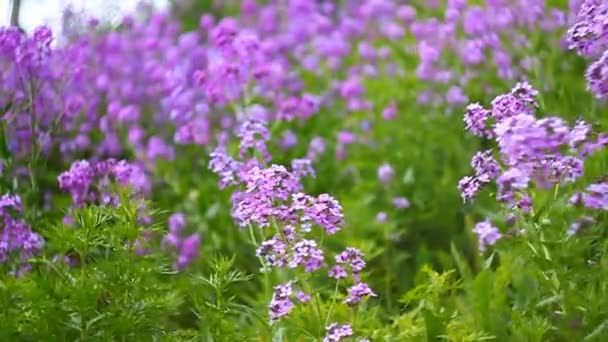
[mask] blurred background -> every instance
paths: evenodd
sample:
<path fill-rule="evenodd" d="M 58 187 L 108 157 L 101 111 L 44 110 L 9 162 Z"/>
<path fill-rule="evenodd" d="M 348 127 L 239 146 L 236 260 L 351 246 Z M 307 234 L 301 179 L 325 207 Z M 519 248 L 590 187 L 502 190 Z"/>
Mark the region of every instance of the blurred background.
<path fill-rule="evenodd" d="M 85 17 L 94 17 L 104 22 L 111 23 L 118 22 L 123 15 L 135 12 L 142 0 L 0 0 L 0 11 L 1 25 L 16 24 L 24 30 L 29 31 L 33 30 L 36 26 L 44 24 L 50 26 L 54 32 L 59 32 L 62 24 L 62 17 L 65 9 L 68 8 L 77 13 L 85 14 Z M 192 7 L 195 1 L 187 0 L 148 0 L 144 2 L 152 5 L 158 9 L 170 9 L 176 12 L 183 12 L 184 9 Z"/>

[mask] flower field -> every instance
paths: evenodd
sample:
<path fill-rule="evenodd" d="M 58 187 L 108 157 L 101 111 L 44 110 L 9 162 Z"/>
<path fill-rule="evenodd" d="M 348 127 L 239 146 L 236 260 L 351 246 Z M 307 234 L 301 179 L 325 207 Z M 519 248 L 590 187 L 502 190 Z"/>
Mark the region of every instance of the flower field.
<path fill-rule="evenodd" d="M 608 341 L 608 187 L 608 3 L 603 0 L 270 0 L 211 1 L 204 12 L 175 14 L 143 5 L 116 24 L 66 11 L 59 33 L 43 25 L 28 33 L 16 27 L 0 27 L 0 324 L 0 341 L 450 341 Z"/>

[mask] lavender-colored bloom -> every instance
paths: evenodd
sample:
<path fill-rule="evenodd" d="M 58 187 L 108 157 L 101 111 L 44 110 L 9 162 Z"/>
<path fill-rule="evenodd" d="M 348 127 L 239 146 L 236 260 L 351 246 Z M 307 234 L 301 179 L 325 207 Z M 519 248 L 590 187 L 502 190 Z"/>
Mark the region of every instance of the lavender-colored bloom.
<path fill-rule="evenodd" d="M 297 145 L 297 136 L 294 132 L 290 130 L 286 130 L 283 134 L 281 140 L 279 144 L 282 150 L 287 150 Z"/>
<path fill-rule="evenodd" d="M 78 207 L 83 206 L 89 195 L 89 189 L 91 186 L 95 175 L 95 171 L 89 162 L 85 160 L 73 163 L 69 170 L 59 175 L 58 179 L 60 190 L 71 192 L 73 204 Z"/>
<path fill-rule="evenodd" d="M 476 179 L 483 183 L 488 183 L 493 179 L 497 177 L 500 171 L 500 167 L 497 161 L 493 158 L 492 154 L 492 150 L 488 150 L 481 152 L 477 152 L 473 158 L 472 157 L 471 165 L 475 170 L 476 175 Z"/>
<path fill-rule="evenodd" d="M 184 214 L 182 213 L 174 213 L 169 217 L 168 221 L 169 231 L 174 234 L 179 234 L 185 226 L 186 224 L 186 219 Z"/>
<path fill-rule="evenodd" d="M 498 187 L 498 191 L 497 198 L 501 201 L 505 202 L 509 204 L 513 201 L 514 196 L 513 191 L 517 190 L 521 190 L 527 188 L 530 178 L 528 174 L 517 168 L 511 168 L 499 176 L 496 181 Z"/>
<path fill-rule="evenodd" d="M 315 160 L 321 155 L 325 152 L 326 148 L 325 140 L 323 138 L 319 137 L 315 137 L 310 142 L 307 154 L 307 159 L 311 160 Z"/>
<path fill-rule="evenodd" d="M 388 215 L 384 212 L 378 212 L 376 216 L 376 221 L 379 223 L 383 224 L 387 222 L 388 220 Z"/>
<path fill-rule="evenodd" d="M 348 275 L 346 271 L 343 267 L 339 265 L 336 265 L 332 267 L 329 272 L 329 276 L 336 279 L 342 279 L 347 277 Z"/>
<path fill-rule="evenodd" d="M 291 298 L 293 294 L 292 283 L 288 281 L 287 283 L 280 285 L 275 286 L 273 296 L 269 305 L 269 314 L 271 322 L 272 323 L 276 322 L 279 319 L 289 314 L 293 308 L 294 304 Z"/>
<path fill-rule="evenodd" d="M 14 195 L 4 194 L 0 200 L 0 220 L 2 220 L 2 228 L 0 231 L 0 263 L 11 262 L 15 268 L 10 273 L 18 277 L 21 276 L 32 267 L 27 262 L 34 256 L 40 253 L 44 245 L 44 242 L 41 236 L 31 230 L 31 229 L 24 221 L 15 218 L 11 215 L 22 211 L 21 200 L 18 195 Z M 12 208 L 12 213 L 8 210 Z"/>
<path fill-rule="evenodd" d="M 366 283 L 360 282 L 348 288 L 348 297 L 343 302 L 349 305 L 355 305 L 361 302 L 364 298 L 372 296 L 377 296 Z"/>
<path fill-rule="evenodd" d="M 608 48 L 608 30 L 605 25 L 608 14 L 608 5 L 601 1 L 588 0 L 583 2 L 578 13 L 577 21 L 568 31 L 567 37 L 570 49 L 576 50 L 578 54 L 589 57 L 595 57 L 604 51 Z"/>
<path fill-rule="evenodd" d="M 337 138 L 338 143 L 342 145 L 347 145 L 352 144 L 356 141 L 356 137 L 354 133 L 347 131 L 343 131 L 338 133 Z"/>
<path fill-rule="evenodd" d="M 218 147 L 215 151 L 210 154 L 211 159 L 209 163 L 209 167 L 212 171 L 220 176 L 219 186 L 221 190 L 222 189 L 229 185 L 234 185 L 238 184 L 239 176 L 238 178 L 237 172 L 240 167 L 240 163 L 236 161 L 228 155 L 223 147 Z"/>
<path fill-rule="evenodd" d="M 298 266 L 304 266 L 306 272 L 312 272 L 318 269 L 324 265 L 323 251 L 317 247 L 316 241 L 312 240 L 302 240 L 294 245 L 292 252 L 293 256 L 289 263 L 290 267 L 294 268 Z"/>
<path fill-rule="evenodd" d="M 528 194 L 524 194 L 519 200 L 517 204 L 517 207 L 524 213 L 528 213 L 531 211 L 533 203 L 531 198 Z"/>
<path fill-rule="evenodd" d="M 340 325 L 336 323 L 333 323 L 326 327 L 326 335 L 323 340 L 323 342 L 336 342 L 341 341 L 353 335 L 353 331 L 351 326 L 346 324 L 344 325 Z"/>
<path fill-rule="evenodd" d="M 488 135 L 490 131 L 488 129 L 488 120 L 490 116 L 490 112 L 477 103 L 474 103 L 467 106 L 466 112 L 464 117 L 465 127 L 468 131 L 475 135 L 483 137 Z"/>
<path fill-rule="evenodd" d="M 389 106 L 385 107 L 382 111 L 382 118 L 387 121 L 390 120 L 394 119 L 397 113 L 397 106 L 395 101 L 392 101 Z"/>
<path fill-rule="evenodd" d="M 595 183 L 588 186 L 585 192 L 581 194 L 573 196 L 570 202 L 573 203 L 582 203 L 586 208 L 600 210 L 608 210 L 608 183 Z"/>
<path fill-rule="evenodd" d="M 572 129 L 570 133 L 569 140 L 569 144 L 571 148 L 576 148 L 588 140 L 591 129 L 590 125 L 584 121 L 578 120 L 575 125 Z"/>
<path fill-rule="evenodd" d="M 305 209 L 304 223 L 309 222 L 314 222 L 325 230 L 326 233 L 333 234 L 339 231 L 344 223 L 343 218 L 342 208 L 338 201 L 329 195 L 327 194 L 322 194 L 312 200 L 309 207 Z"/>
<path fill-rule="evenodd" d="M 408 199 L 404 197 L 394 197 L 392 201 L 394 207 L 398 209 L 405 209 L 410 207 L 410 203 Z"/>
<path fill-rule="evenodd" d="M 269 240 L 263 241 L 260 247 L 256 251 L 256 255 L 263 258 L 269 266 L 273 266 L 284 267 L 287 263 L 287 246 L 277 235 Z"/>
<path fill-rule="evenodd" d="M 294 159 L 291 164 L 292 170 L 292 172 L 295 177 L 302 178 L 308 176 L 315 177 L 315 172 L 309 159 Z"/>
<path fill-rule="evenodd" d="M 481 188 L 481 186 L 484 184 L 477 179 L 477 178 L 469 176 L 465 176 L 459 181 L 458 188 L 461 192 L 461 196 L 464 202 L 468 201 L 475 197 Z"/>
<path fill-rule="evenodd" d="M 309 302 L 312 298 L 310 295 L 302 291 L 300 291 L 296 293 L 296 297 L 301 303 L 305 303 Z"/>
<path fill-rule="evenodd" d="M 585 77 L 587 81 L 587 88 L 594 94 L 597 99 L 601 99 L 605 98 L 608 94 L 608 49 L 598 60 L 590 65 L 585 73 Z"/>
<path fill-rule="evenodd" d="M 241 138 L 239 149 L 239 156 L 243 158 L 250 149 L 262 155 L 265 160 L 270 160 L 270 154 L 267 149 L 266 143 L 270 138 L 270 134 L 266 126 L 266 122 L 259 119 L 255 119 L 251 118 L 243 123 L 236 135 Z"/>
<path fill-rule="evenodd" d="M 451 86 L 446 95 L 446 100 L 448 104 L 455 105 L 463 105 L 467 103 L 468 101 L 468 97 L 463 93 L 462 88 L 461 88 L 457 86 Z"/>
<path fill-rule="evenodd" d="M 268 168 L 262 169 L 258 167 L 254 167 L 248 172 L 247 183 L 247 193 L 259 195 L 263 198 L 287 200 L 291 194 L 299 192 L 302 186 L 299 182 L 299 179 L 291 173 L 285 168 L 285 167 L 278 165 L 272 165 Z"/>
<path fill-rule="evenodd" d="M 349 267 L 353 273 L 358 274 L 366 267 L 366 263 L 363 259 L 363 253 L 355 247 L 349 247 L 335 257 L 336 262 Z"/>
<path fill-rule="evenodd" d="M 495 227 L 491 224 L 489 220 L 486 220 L 481 222 L 477 223 L 473 229 L 473 233 L 477 236 L 480 251 L 485 251 L 487 247 L 495 244 L 498 240 L 502 238 L 502 233 Z"/>
<path fill-rule="evenodd" d="M 394 171 L 391 165 L 387 163 L 385 163 L 378 168 L 377 175 L 379 180 L 383 183 L 387 183 L 391 181 L 394 176 Z"/>
<path fill-rule="evenodd" d="M 185 239 L 181 245 L 180 251 L 176 265 L 176 268 L 179 270 L 183 269 L 194 261 L 198 257 L 200 248 L 200 238 L 199 234 L 195 233 Z"/>
<path fill-rule="evenodd" d="M 504 119 L 521 114 L 530 114 L 531 110 L 523 100 L 512 94 L 504 94 L 496 97 L 492 102 L 492 108 L 491 115 L 499 122 Z"/>
<path fill-rule="evenodd" d="M 589 216 L 583 216 L 583 217 L 573 222 L 570 226 L 567 232 L 567 236 L 572 236 L 577 234 L 582 230 L 588 227 L 596 221 L 591 217 Z"/>

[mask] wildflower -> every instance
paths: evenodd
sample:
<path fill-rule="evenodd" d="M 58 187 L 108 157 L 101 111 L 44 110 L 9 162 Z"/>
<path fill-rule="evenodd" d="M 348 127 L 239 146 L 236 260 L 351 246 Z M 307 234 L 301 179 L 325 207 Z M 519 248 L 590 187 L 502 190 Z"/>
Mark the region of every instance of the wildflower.
<path fill-rule="evenodd" d="M 169 230 L 170 232 L 175 234 L 179 234 L 185 226 L 186 225 L 185 216 L 183 213 L 174 213 L 169 217 L 168 222 Z"/>
<path fill-rule="evenodd" d="M 407 198 L 403 197 L 394 197 L 392 202 L 394 207 L 398 209 L 405 209 L 410 207 L 410 203 Z"/>
<path fill-rule="evenodd" d="M 279 319 L 289 314 L 293 308 L 294 304 L 290 297 L 293 295 L 292 282 L 287 282 L 287 283 L 280 285 L 275 286 L 273 296 L 271 301 L 269 305 L 269 312 L 271 323 L 275 322 Z"/>
<path fill-rule="evenodd" d="M 186 238 L 181 245 L 177 262 L 175 267 L 179 270 L 183 269 L 197 258 L 199 254 L 200 244 L 200 238 L 199 234 L 195 233 Z"/>
<path fill-rule="evenodd" d="M 305 267 L 305 272 L 312 272 L 318 269 L 324 265 L 323 251 L 317 247 L 317 243 L 313 240 L 302 240 L 295 244 L 293 248 L 293 257 L 290 261 L 289 266 L 293 268 L 301 265 Z"/>
<path fill-rule="evenodd" d="M 323 342 L 336 342 L 344 340 L 344 339 L 353 335 L 353 331 L 351 326 L 347 324 L 343 325 L 340 325 L 336 323 L 333 323 L 326 327 L 326 335 L 323 340 Z"/>
<path fill-rule="evenodd" d="M 458 188 L 461 192 L 461 197 L 465 202 L 475 197 L 481 188 L 482 184 L 478 179 L 474 177 L 466 176 L 459 181 Z"/>
<path fill-rule="evenodd" d="M 468 131 L 475 135 L 482 137 L 489 135 L 490 131 L 488 129 L 488 120 L 490 116 L 490 112 L 482 107 L 478 103 L 474 103 L 467 106 L 466 112 L 464 117 L 465 127 Z"/>
<path fill-rule="evenodd" d="M 487 150 L 482 152 L 477 152 L 473 158 L 472 157 L 471 165 L 475 170 L 476 175 L 476 179 L 483 183 L 489 183 L 493 179 L 498 176 L 500 171 L 500 167 L 496 160 L 492 157 L 492 150 Z"/>
<path fill-rule="evenodd" d="M 300 291 L 296 293 L 296 297 L 301 303 L 305 303 L 309 302 L 312 298 L 311 296 L 302 291 Z"/>
<path fill-rule="evenodd" d="M 340 265 L 336 265 L 332 267 L 329 272 L 329 276 L 336 279 L 341 279 L 346 278 L 348 274 L 347 274 L 345 269 L 341 266 Z"/>
<path fill-rule="evenodd" d="M 387 107 L 382 110 L 382 118 L 387 121 L 394 119 L 397 113 L 397 108 L 396 103 L 397 102 L 393 101 Z"/>
<path fill-rule="evenodd" d="M 344 301 L 345 303 L 352 306 L 361 302 L 365 298 L 371 296 L 377 296 L 369 287 L 366 283 L 360 282 L 347 289 L 349 295 Z"/>
<path fill-rule="evenodd" d="M 260 247 L 256 251 L 256 255 L 260 257 L 264 258 L 265 262 L 270 266 L 274 266 L 283 267 L 287 264 L 287 246 L 277 235 L 269 240 L 263 241 Z"/>
<path fill-rule="evenodd" d="M 486 220 L 481 222 L 477 223 L 473 229 L 473 233 L 477 236 L 480 251 L 485 251 L 487 247 L 495 244 L 498 240 L 502 238 L 502 235 L 498 229 L 491 224 L 489 220 Z"/>
<path fill-rule="evenodd" d="M 378 178 L 382 183 L 388 183 L 394 176 L 394 171 L 391 165 L 387 163 L 385 163 L 379 167 L 377 172 Z"/>
<path fill-rule="evenodd" d="M 383 224 L 387 222 L 388 220 L 388 215 L 384 212 L 378 212 L 378 214 L 376 216 L 376 221 L 379 223 Z"/>
<path fill-rule="evenodd" d="M 309 159 L 294 159 L 291 164 L 292 168 L 292 173 L 293 173 L 295 177 L 302 178 L 306 176 L 310 176 L 314 177 L 315 176 L 315 172 Z"/>

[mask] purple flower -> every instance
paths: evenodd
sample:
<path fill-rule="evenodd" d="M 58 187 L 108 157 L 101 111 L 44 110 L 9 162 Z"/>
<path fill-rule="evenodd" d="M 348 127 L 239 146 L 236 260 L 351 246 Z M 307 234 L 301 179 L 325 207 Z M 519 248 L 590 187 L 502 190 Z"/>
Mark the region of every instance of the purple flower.
<path fill-rule="evenodd" d="M 480 251 L 485 251 L 487 247 L 495 244 L 498 240 L 502 238 L 502 233 L 495 227 L 491 224 L 489 220 L 486 220 L 481 222 L 477 223 L 473 229 L 473 233 L 477 236 Z"/>
<path fill-rule="evenodd" d="M 288 265 L 292 268 L 299 266 L 304 266 L 306 272 L 312 272 L 322 267 L 324 263 L 323 251 L 317 247 L 316 241 L 312 240 L 302 240 L 294 245 L 293 250 L 293 256 Z"/>
<path fill-rule="evenodd" d="M 587 81 L 587 88 L 594 94 L 596 98 L 601 99 L 605 98 L 608 94 L 608 50 L 603 53 L 600 59 L 590 65 L 585 73 L 585 77 Z"/>
<path fill-rule="evenodd" d="M 0 200 L 0 218 L 3 222 L 0 232 L 0 263 L 11 262 L 13 269 L 10 273 L 19 277 L 32 267 L 26 263 L 33 257 L 40 253 L 44 245 L 44 242 L 41 236 L 31 230 L 31 228 L 23 221 L 12 216 L 13 214 L 22 212 L 21 200 L 18 195 L 14 195 L 4 194 Z M 10 207 L 13 211 L 12 213 L 8 210 Z"/>
<path fill-rule="evenodd" d="M 496 160 L 492 157 L 492 150 L 487 150 L 482 152 L 477 152 L 473 158 L 472 157 L 471 165 L 475 170 L 476 175 L 476 179 L 483 183 L 489 183 L 493 179 L 497 177 L 500 171 L 500 167 Z"/>
<path fill-rule="evenodd" d="M 379 167 L 377 172 L 378 178 L 382 183 L 387 183 L 391 181 L 394 176 L 394 171 L 391 165 L 387 163 L 385 163 Z"/>
<path fill-rule="evenodd" d="M 348 297 L 343 302 L 349 305 L 355 305 L 361 302 L 365 298 L 371 296 L 377 296 L 369 287 L 366 283 L 360 282 L 348 288 Z"/>
<path fill-rule="evenodd" d="M 397 106 L 395 101 L 392 101 L 389 106 L 385 107 L 382 111 L 382 117 L 383 119 L 388 121 L 394 119 L 397 113 Z"/>
<path fill-rule="evenodd" d="M 179 234 L 185 226 L 186 224 L 185 215 L 182 213 L 174 213 L 168 218 L 169 231 L 174 234 Z"/>
<path fill-rule="evenodd" d="M 349 247 L 335 257 L 336 263 L 344 265 L 349 267 L 354 274 L 358 274 L 366 267 L 366 263 L 363 259 L 363 253 L 355 247 Z"/>
<path fill-rule="evenodd" d="M 239 149 L 239 157 L 244 157 L 249 150 L 253 150 L 255 152 L 260 153 L 265 160 L 270 160 L 271 158 L 266 146 L 266 141 L 270 140 L 270 134 L 266 126 L 266 124 L 263 120 L 251 118 L 243 123 L 236 135 L 241 138 Z"/>
<path fill-rule="evenodd" d="M 590 185 L 589 185 L 584 193 L 574 195 L 569 202 L 572 204 L 581 204 L 585 207 L 590 209 L 603 210 L 608 210 L 608 183 L 595 183 Z"/>
<path fill-rule="evenodd" d="M 292 169 L 292 173 L 293 173 L 295 177 L 302 178 L 307 176 L 311 176 L 313 177 L 315 176 L 315 172 L 309 159 L 293 159 L 291 165 Z"/>
<path fill-rule="evenodd" d="M 239 178 L 237 172 L 240 167 L 240 163 L 236 161 L 228 155 L 223 147 L 218 147 L 215 151 L 210 154 L 211 158 L 209 164 L 209 168 L 215 173 L 220 176 L 219 186 L 221 190 L 222 189 L 229 185 L 234 185 L 238 184 Z"/>
<path fill-rule="evenodd" d="M 293 294 L 292 282 L 287 282 L 287 283 L 280 285 L 275 286 L 273 296 L 271 301 L 269 305 L 269 314 L 271 322 L 272 323 L 276 322 L 279 319 L 289 314 L 293 308 L 294 304 L 291 298 Z"/>
<path fill-rule="evenodd" d="M 336 279 L 341 279 L 346 278 L 348 274 L 347 273 L 345 269 L 341 266 L 340 265 L 336 265 L 332 267 L 329 272 L 329 276 Z"/>
<path fill-rule="evenodd" d="M 312 298 L 310 295 L 302 291 L 300 291 L 296 293 L 296 297 L 301 303 L 305 303 L 309 302 Z"/>
<path fill-rule="evenodd" d="M 410 203 L 407 198 L 403 197 L 394 197 L 392 202 L 394 207 L 398 209 L 405 209 L 410 207 Z"/>
<path fill-rule="evenodd" d="M 477 103 L 474 103 L 467 106 L 466 112 L 464 117 L 465 127 L 468 131 L 475 135 L 482 137 L 489 135 L 491 133 L 488 129 L 488 120 L 490 116 L 490 112 Z"/>
<path fill-rule="evenodd" d="M 326 327 L 326 335 L 323 340 L 323 342 L 336 342 L 344 340 L 344 339 L 353 335 L 353 331 L 351 326 L 346 324 L 344 325 L 340 325 L 336 323 L 333 323 Z"/>
<path fill-rule="evenodd" d="M 274 266 L 283 267 L 287 264 L 287 246 L 277 235 L 269 240 L 263 241 L 260 247 L 256 251 L 256 255 L 260 257 L 264 258 L 265 262 L 270 266 Z"/>
<path fill-rule="evenodd" d="M 483 183 L 478 179 L 474 177 L 466 176 L 459 181 L 458 188 L 461 192 L 461 196 L 464 202 L 468 201 L 475 197 L 480 190 Z"/>
<path fill-rule="evenodd" d="M 379 223 L 383 224 L 387 222 L 388 220 L 388 215 L 384 212 L 378 212 L 376 216 L 376 221 Z"/>
<path fill-rule="evenodd" d="M 467 103 L 468 101 L 468 97 L 463 93 L 462 88 L 461 88 L 457 86 L 451 86 L 446 95 L 446 100 L 448 104 L 455 105 L 463 105 Z"/>
<path fill-rule="evenodd" d="M 343 219 L 342 207 L 337 200 L 327 194 L 322 194 L 313 199 L 309 206 L 305 211 L 304 223 L 310 221 L 314 222 L 325 230 L 326 233 L 330 234 L 334 234 L 340 230 L 344 222 Z"/>
<path fill-rule="evenodd" d="M 315 160 L 321 155 L 325 152 L 326 148 L 325 142 L 323 138 L 319 137 L 315 137 L 310 142 L 307 154 L 307 159 L 311 160 Z"/>
<path fill-rule="evenodd" d="M 573 222 L 570 226 L 567 232 L 567 236 L 572 236 L 577 234 L 582 230 L 588 227 L 596 221 L 591 217 L 587 216 L 583 216 L 583 217 Z"/>
<path fill-rule="evenodd" d="M 186 238 L 181 245 L 177 262 L 175 267 L 179 270 L 182 270 L 191 263 L 198 257 L 200 248 L 200 238 L 199 234 L 195 233 Z"/>
<path fill-rule="evenodd" d="M 533 203 L 531 198 L 529 195 L 525 194 L 520 199 L 517 204 L 517 207 L 524 213 L 528 213 L 531 211 Z"/>

